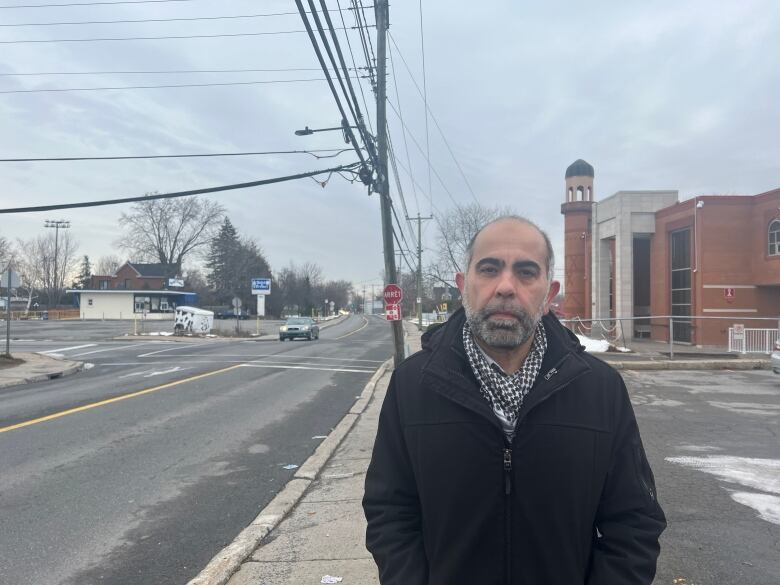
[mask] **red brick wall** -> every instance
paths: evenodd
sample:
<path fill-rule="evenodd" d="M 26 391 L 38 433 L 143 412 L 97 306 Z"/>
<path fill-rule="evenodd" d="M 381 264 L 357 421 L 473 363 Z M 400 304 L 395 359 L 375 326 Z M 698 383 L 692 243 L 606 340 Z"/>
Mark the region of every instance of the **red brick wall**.
<path fill-rule="evenodd" d="M 562 204 L 561 211 L 565 215 L 564 238 L 564 259 L 565 293 L 563 305 L 563 312 L 568 319 L 577 316 L 588 319 L 591 315 L 590 266 L 591 255 L 590 251 L 591 241 L 589 224 L 592 211 L 592 203 L 579 201 Z"/>

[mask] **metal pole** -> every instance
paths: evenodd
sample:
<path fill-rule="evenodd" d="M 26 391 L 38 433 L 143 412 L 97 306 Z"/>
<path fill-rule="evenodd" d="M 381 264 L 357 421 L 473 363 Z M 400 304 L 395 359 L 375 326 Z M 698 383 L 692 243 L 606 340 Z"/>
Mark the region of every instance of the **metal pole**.
<path fill-rule="evenodd" d="M 6 313 L 6 350 L 5 355 L 9 358 L 11 357 L 10 350 L 10 325 L 11 303 L 11 262 L 8 263 L 7 270 L 7 290 Z"/>
<path fill-rule="evenodd" d="M 421 307 L 422 293 L 421 288 L 422 284 L 421 261 L 421 219 L 419 211 L 417 218 L 418 226 L 418 244 L 417 251 L 418 259 L 417 282 L 417 289 L 418 321 L 418 326 L 421 332 L 422 330 L 422 312 Z"/>
<path fill-rule="evenodd" d="M 671 316 L 669 319 L 669 339 L 670 355 L 670 359 L 671 361 L 674 357 L 673 336 L 673 319 Z"/>
<path fill-rule="evenodd" d="M 54 294 L 57 295 L 58 285 L 58 280 L 57 276 L 58 268 L 58 234 L 60 226 L 59 223 L 55 225 L 55 246 L 54 269 Z M 52 299 L 49 299 L 50 309 L 52 304 Z"/>
<path fill-rule="evenodd" d="M 386 108 L 386 66 L 387 32 L 389 25 L 389 6 L 387 0 L 375 0 L 375 11 L 377 31 L 377 131 L 378 165 L 376 186 L 381 202 L 382 227 L 384 247 L 385 275 L 386 282 L 397 283 L 393 237 L 388 175 L 388 150 Z M 391 326 L 393 337 L 395 365 L 397 365 L 405 358 L 402 321 L 391 321 Z"/>

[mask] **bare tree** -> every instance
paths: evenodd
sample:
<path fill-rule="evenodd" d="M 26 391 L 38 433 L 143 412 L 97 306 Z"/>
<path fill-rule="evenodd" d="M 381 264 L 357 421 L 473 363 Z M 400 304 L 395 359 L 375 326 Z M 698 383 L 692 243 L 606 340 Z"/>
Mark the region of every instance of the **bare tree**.
<path fill-rule="evenodd" d="M 12 255 L 11 245 L 7 238 L 0 236 L 0 271 L 5 269 L 6 266 Z"/>
<path fill-rule="evenodd" d="M 219 229 L 225 211 L 222 205 L 211 200 L 194 197 L 177 199 L 150 199 L 133 204 L 131 212 L 121 214 L 119 222 L 126 232 L 117 242 L 120 247 L 128 251 L 136 260 L 157 262 L 176 265 L 180 270 L 183 260 L 193 253 L 197 253 L 206 249 Z"/>
<path fill-rule="evenodd" d="M 113 275 L 120 266 L 123 263 L 117 255 L 106 255 L 101 257 L 97 262 L 94 269 L 94 274 L 101 275 Z"/>
<path fill-rule="evenodd" d="M 511 209 L 496 207 L 484 207 L 475 203 L 453 209 L 437 220 L 438 230 L 436 241 L 436 260 L 429 265 L 428 273 L 430 277 L 439 282 L 453 284 L 455 273 L 460 272 L 465 268 L 462 264 L 468 244 L 472 238 L 482 226 L 499 216 L 512 213 Z"/>
<path fill-rule="evenodd" d="M 21 282 L 21 290 L 27 295 L 27 306 L 25 312 L 29 312 L 31 308 L 33 299 L 36 295 L 36 291 L 41 291 L 44 287 L 44 266 L 40 259 L 42 258 L 45 251 L 41 236 L 27 240 L 18 239 L 14 250 L 13 258 L 14 268 L 19 274 Z"/>

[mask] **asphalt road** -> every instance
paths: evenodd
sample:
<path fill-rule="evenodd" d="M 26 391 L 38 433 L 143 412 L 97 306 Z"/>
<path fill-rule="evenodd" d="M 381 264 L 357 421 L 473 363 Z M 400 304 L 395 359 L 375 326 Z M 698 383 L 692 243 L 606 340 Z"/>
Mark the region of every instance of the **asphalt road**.
<path fill-rule="evenodd" d="M 662 549 L 655 583 L 665 585 L 777 585 L 780 581 L 780 377 L 768 371 L 646 371 L 623 373 L 631 393 L 644 443 L 655 475 L 659 499 L 667 515 L 668 527 L 661 540 Z"/>
<path fill-rule="evenodd" d="M 77 321 L 65 330 L 55 328 L 33 341 L 15 341 L 13 351 L 48 351 L 95 364 L 92 369 L 71 377 L 7 389 L 0 394 L 0 513 L 3 520 L 0 535 L 0 583 L 5 585 L 78 584 L 184 584 L 245 527 L 295 472 L 284 466 L 301 464 L 348 410 L 376 368 L 392 354 L 389 326 L 377 319 L 355 316 L 322 331 L 320 341 L 217 341 L 172 342 L 102 341 L 92 326 L 79 338 Z M 29 333 L 19 339 L 36 339 Z"/>

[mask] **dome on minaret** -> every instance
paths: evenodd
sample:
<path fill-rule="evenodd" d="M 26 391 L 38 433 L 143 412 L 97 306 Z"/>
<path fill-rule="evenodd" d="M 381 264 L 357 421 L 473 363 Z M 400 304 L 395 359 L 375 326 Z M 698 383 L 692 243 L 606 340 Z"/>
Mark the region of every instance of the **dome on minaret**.
<path fill-rule="evenodd" d="M 594 177 L 594 167 L 584 160 L 579 158 L 566 169 L 565 178 L 581 176 Z"/>

